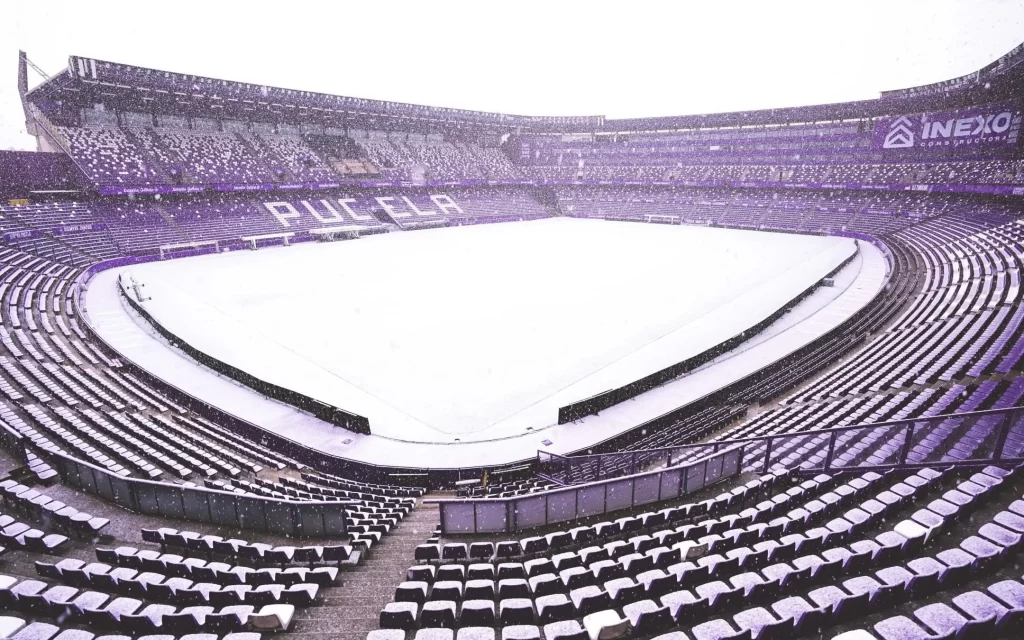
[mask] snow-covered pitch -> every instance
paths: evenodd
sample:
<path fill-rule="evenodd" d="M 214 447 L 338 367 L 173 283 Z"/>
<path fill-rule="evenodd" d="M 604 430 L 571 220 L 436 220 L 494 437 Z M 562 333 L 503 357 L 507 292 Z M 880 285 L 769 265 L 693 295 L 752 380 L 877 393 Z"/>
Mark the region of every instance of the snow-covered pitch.
<path fill-rule="evenodd" d="M 701 352 L 759 322 L 816 282 L 855 252 L 854 241 L 845 238 L 572 219 L 533 221 L 384 234 L 352 241 L 234 252 L 138 265 L 129 269 L 151 298 L 144 306 L 161 324 L 197 348 L 261 378 L 368 417 L 374 434 L 410 441 L 449 442 L 511 436 L 556 422 L 558 407 L 630 381 Z"/>

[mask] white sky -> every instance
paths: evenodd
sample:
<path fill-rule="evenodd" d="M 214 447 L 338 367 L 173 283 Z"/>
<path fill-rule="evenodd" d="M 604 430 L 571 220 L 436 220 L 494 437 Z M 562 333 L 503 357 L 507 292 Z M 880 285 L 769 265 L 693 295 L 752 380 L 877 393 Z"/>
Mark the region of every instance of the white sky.
<path fill-rule="evenodd" d="M 592 2 L 549 0 L 439 2 L 394 0 L 317 2 L 289 1 L 230 2 L 183 0 L 170 3 L 128 1 L 0 0 L 0 148 L 32 148 L 16 93 L 16 61 L 19 48 L 50 75 L 64 69 L 71 54 L 205 76 L 360 97 L 531 115 L 598 115 L 632 117 L 715 112 L 824 103 L 877 97 L 879 91 L 940 81 L 974 71 L 1024 41 L 1024 0 L 744 0 Z"/>

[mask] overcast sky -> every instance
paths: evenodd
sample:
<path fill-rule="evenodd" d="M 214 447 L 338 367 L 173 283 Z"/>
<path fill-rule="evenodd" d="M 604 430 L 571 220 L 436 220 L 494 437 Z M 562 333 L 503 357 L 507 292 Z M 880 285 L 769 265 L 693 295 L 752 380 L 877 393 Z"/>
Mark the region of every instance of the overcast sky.
<path fill-rule="evenodd" d="M 606 115 L 610 117 L 659 116 L 815 104 L 877 97 L 879 91 L 936 82 L 974 71 L 1024 41 L 1024 0 L 749 0 L 586 2 L 550 0 L 439 2 L 423 1 L 235 2 L 181 0 L 169 3 L 128 1 L 0 0 L 0 148 L 32 148 L 16 93 L 16 59 L 19 48 L 50 75 L 64 69 L 71 54 L 191 74 L 360 97 L 531 115 Z"/>

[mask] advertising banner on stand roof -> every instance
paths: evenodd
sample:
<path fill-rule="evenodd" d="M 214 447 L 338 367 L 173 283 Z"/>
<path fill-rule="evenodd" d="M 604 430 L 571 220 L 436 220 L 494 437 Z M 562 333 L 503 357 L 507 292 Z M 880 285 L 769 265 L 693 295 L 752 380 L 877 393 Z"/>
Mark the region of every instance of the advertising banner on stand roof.
<path fill-rule="evenodd" d="M 1012 152 L 1018 146 L 1021 129 L 1022 114 L 1020 105 L 1006 104 L 994 104 L 952 111 L 932 112 L 883 118 L 877 123 L 874 136 L 874 146 L 887 154 L 910 156 L 924 155 L 976 155 L 981 152 L 997 155 Z"/>

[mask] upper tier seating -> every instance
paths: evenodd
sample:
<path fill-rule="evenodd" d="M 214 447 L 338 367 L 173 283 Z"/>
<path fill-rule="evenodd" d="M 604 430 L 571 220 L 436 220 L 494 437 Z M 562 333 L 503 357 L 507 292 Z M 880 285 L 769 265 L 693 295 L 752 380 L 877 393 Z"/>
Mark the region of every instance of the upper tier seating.
<path fill-rule="evenodd" d="M 871 148 L 871 133 L 851 131 L 849 126 L 807 132 L 803 137 L 794 129 L 738 134 L 756 138 L 755 144 L 737 144 L 735 131 L 711 131 L 692 134 L 662 134 L 645 142 L 563 142 L 547 137 L 524 137 L 529 152 L 515 165 L 504 149 L 413 134 L 385 137 L 377 132 L 356 141 L 342 136 L 282 134 L 140 127 L 122 128 L 107 126 L 57 127 L 72 157 L 92 181 L 101 186 L 142 186 L 182 182 L 186 184 L 255 184 L 301 182 L 331 182 L 348 177 L 357 179 L 379 175 L 392 179 L 520 181 L 525 178 L 564 181 L 753 181 L 802 183 L 1011 185 L 1024 184 L 1024 162 L 1017 160 L 971 160 L 911 163 L 888 161 Z"/>
<path fill-rule="evenodd" d="M 223 126 L 213 121 L 187 128 L 185 123 L 162 122 L 162 127 L 101 125 L 55 127 L 58 138 L 88 178 L 99 186 L 146 186 L 166 184 L 249 184 L 323 182 L 381 176 L 392 180 L 489 181 L 552 180 L 563 182 L 623 182 L 708 181 L 877 185 L 1024 185 L 1024 160 L 987 158 L 913 162 L 887 157 L 873 146 L 873 127 L 855 125 L 805 125 L 757 130 L 730 129 L 633 135 L 613 140 L 607 137 L 590 140 L 523 134 L 505 148 L 495 147 L 496 139 L 478 141 L 441 138 L 438 134 L 362 131 L 355 140 L 340 133 L 299 135 L 298 128 L 282 125 L 279 133 L 268 132 L 263 124 L 248 125 L 224 121 Z"/>
<path fill-rule="evenodd" d="M 339 179 L 339 175 L 329 167 L 325 161 L 299 136 L 265 135 L 260 138 L 277 157 L 281 159 L 284 168 L 296 181 L 305 182 L 332 181 Z"/>
<path fill-rule="evenodd" d="M 178 169 L 188 182 L 203 183 L 256 184 L 272 181 L 271 168 L 262 163 L 258 153 L 240 137 L 230 133 L 210 133 L 156 130 L 156 136 L 160 143 L 159 148 L 165 149 L 160 158 L 161 163 L 170 170 Z"/>
<path fill-rule="evenodd" d="M 539 179 L 569 181 L 630 181 L 713 180 L 815 183 L 894 184 L 1024 184 L 1024 162 L 1017 160 L 968 160 L 912 163 L 886 157 L 873 145 L 873 128 L 858 129 L 856 124 L 840 125 L 804 125 L 756 130 L 725 129 L 686 132 L 638 133 L 618 138 L 602 137 L 595 140 L 565 139 L 555 136 L 523 136 L 517 141 L 524 151 L 522 171 Z"/>
<path fill-rule="evenodd" d="M 166 179 L 147 158 L 145 152 L 136 145 L 124 131 L 111 127 L 61 127 L 57 130 L 66 138 L 68 149 L 72 157 L 91 180 L 100 185 L 146 185 L 167 183 Z"/>

